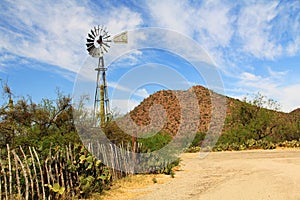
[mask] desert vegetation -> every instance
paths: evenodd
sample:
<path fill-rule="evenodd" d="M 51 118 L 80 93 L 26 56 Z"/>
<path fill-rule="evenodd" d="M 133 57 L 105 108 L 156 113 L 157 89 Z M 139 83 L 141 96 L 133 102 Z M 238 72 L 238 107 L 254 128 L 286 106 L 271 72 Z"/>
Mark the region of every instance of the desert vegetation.
<path fill-rule="evenodd" d="M 295 110 L 289 113 L 280 112 L 280 104 L 277 102 L 262 95 L 263 94 L 257 93 L 251 100 L 246 98 L 241 101 L 236 99 L 227 98 L 228 105 L 227 110 L 227 114 L 222 133 L 219 138 L 218 141 L 214 147 L 207 147 L 211 150 L 217 151 L 232 150 L 261 149 L 274 149 L 278 147 L 283 147 L 291 148 L 300 147 L 300 132 L 299 121 L 300 119 L 299 110 Z M 196 135 L 195 139 L 187 151 L 195 151 L 200 150 L 201 142 L 205 138 L 205 133 L 200 132 Z"/>
<path fill-rule="evenodd" d="M 187 122 L 183 128 L 188 128 L 194 124 L 185 120 L 196 120 L 187 113 L 186 119 L 183 119 L 178 98 L 189 97 L 191 91 L 197 95 L 198 110 L 194 111 L 200 113 L 197 134 L 190 145 L 182 144 L 179 149 L 185 148 L 188 153 L 198 151 L 202 148 L 211 151 L 258 149 L 271 149 L 279 147 L 300 147 L 300 113 L 299 108 L 290 113 L 280 112 L 278 103 L 260 94 L 251 99 L 238 100 L 227 97 L 226 119 L 219 139 L 215 146 L 207 146 L 203 142 L 210 124 L 211 114 L 211 95 L 216 94 L 201 86 L 195 86 L 187 91 L 179 91 L 163 90 L 151 95 L 132 111 L 127 114 L 134 122 L 142 127 L 146 127 L 151 123 L 165 122 L 156 135 L 146 128 L 143 132 L 137 132 L 138 141 L 137 150 L 133 150 L 132 137 L 123 131 L 118 125 L 118 120 L 122 120 L 123 116 L 107 123 L 103 129 L 106 136 L 112 143 L 125 149 L 119 154 L 111 154 L 102 159 L 95 155 L 113 148 L 96 142 L 89 145 L 83 142 L 85 138 L 80 138 L 74 123 L 74 113 L 85 114 L 84 107 L 72 107 L 70 96 L 57 92 L 57 100 L 44 99 L 39 103 L 34 103 L 30 97 L 13 98 L 13 94 L 8 85 L 4 84 L 3 89 L 4 104 L 0 108 L 0 199 L 8 199 L 17 198 L 30 199 L 87 198 L 96 193 L 100 193 L 111 186 L 112 181 L 133 173 L 135 169 L 124 172 L 116 170 L 106 165 L 109 161 L 115 161 L 114 166 L 124 163 L 124 158 L 132 156 L 127 152 L 136 151 L 143 153 L 151 153 L 162 148 L 171 142 L 176 135 L 182 123 Z M 149 157 L 147 165 L 152 166 L 147 173 L 164 173 L 174 176 L 173 167 L 179 164 L 178 152 L 171 152 L 163 159 L 165 163 L 161 163 L 158 157 Z M 164 116 L 154 112 L 150 113 L 151 105 L 160 104 L 166 112 Z M 92 140 L 93 135 L 87 135 Z M 126 170 L 132 166 L 125 166 Z M 183 134 L 189 135 L 189 131 Z"/>
<path fill-rule="evenodd" d="M 1 149 L 0 156 L 0 199 L 48 199 L 88 197 L 91 193 L 100 192 L 108 186 L 112 179 L 113 175 L 110 169 L 88 152 L 81 142 L 73 123 L 72 113 L 71 98 L 58 91 L 58 96 L 56 100 L 43 99 L 40 104 L 35 103 L 29 98 L 21 98 L 13 100 L 11 91 L 8 85 L 4 85 L 4 92 L 7 102 L 0 109 L 1 120 L 0 125 L 1 138 L 0 143 Z"/>
<path fill-rule="evenodd" d="M 149 113 L 152 105 L 159 104 L 163 106 L 166 111 L 166 121 L 162 130 L 172 136 L 176 135 L 181 122 L 182 122 L 179 102 L 177 98 L 178 95 L 187 95 L 191 92 L 196 94 L 198 102 L 200 117 L 198 129 L 194 139 L 191 145 L 186 151 L 191 152 L 202 150 L 214 151 L 233 150 L 260 149 L 273 149 L 277 147 L 300 147 L 300 110 L 297 109 L 289 113 L 281 112 L 279 103 L 259 93 L 247 98 L 240 100 L 226 97 L 226 116 L 223 128 L 217 143 L 213 146 L 209 146 L 203 143 L 211 122 L 212 114 L 212 109 L 211 96 L 216 94 L 217 98 L 223 97 L 201 86 L 194 86 L 186 91 L 176 91 L 166 90 L 157 92 L 146 99 L 130 113 L 130 114 L 137 124 L 146 125 L 150 123 Z M 193 114 L 186 113 L 188 116 Z M 185 102 L 188 104 L 191 102 Z"/>
<path fill-rule="evenodd" d="M 91 145 L 83 144 L 74 124 L 74 112 L 81 113 L 86 112 L 83 110 L 77 110 L 72 106 L 70 97 L 57 90 L 57 99 L 53 100 L 48 99 L 44 99 L 39 103 L 34 103 L 30 97 L 14 98 L 9 86 L 4 83 L 3 90 L 4 88 L 3 96 L 7 101 L 0 108 L 0 176 L 0 199 L 56 199 L 63 198 L 67 199 L 80 198 L 87 198 L 96 193 L 102 193 L 102 191 L 109 188 L 113 180 L 126 176 L 135 171 L 119 171 L 104 164 L 104 160 L 96 159 L 94 149 Z M 104 129 L 107 136 L 119 134 L 115 139 L 111 138 L 115 143 L 124 147 L 124 154 L 118 155 L 117 160 L 115 154 L 107 155 L 105 161 L 115 161 L 114 165 L 120 163 L 124 163 L 125 154 L 132 150 L 130 138 L 119 131 L 114 121 L 110 121 Z M 155 138 L 139 142 L 138 152 L 144 152 L 153 151 L 157 148 L 161 148 L 167 141 L 161 140 L 160 133 Z M 178 164 L 179 158 L 174 161 L 152 169 L 150 173 L 159 173 L 172 174 L 172 167 Z M 101 144 L 98 150 L 103 152 L 112 147 Z M 158 166 L 152 158 L 153 165 Z"/>

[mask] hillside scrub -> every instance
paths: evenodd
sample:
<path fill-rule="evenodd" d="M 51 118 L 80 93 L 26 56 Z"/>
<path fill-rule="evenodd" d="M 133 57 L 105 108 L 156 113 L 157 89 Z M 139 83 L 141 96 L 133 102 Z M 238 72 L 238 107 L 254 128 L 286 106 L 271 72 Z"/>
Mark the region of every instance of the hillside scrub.
<path fill-rule="evenodd" d="M 300 147 L 300 130 L 299 123 L 300 117 L 299 112 L 285 113 L 279 112 L 280 105 L 277 102 L 258 93 L 254 97 L 251 101 L 246 98 L 242 101 L 231 99 L 230 111 L 227 115 L 222 133 L 214 147 L 208 147 L 215 151 L 237 150 L 256 149 L 273 149 L 277 147 Z M 200 150 L 201 140 L 199 143 L 199 138 L 202 134 L 202 138 L 204 138 L 203 133 L 198 133 L 195 138 L 189 149 L 185 150 L 188 152 L 193 152 Z"/>
<path fill-rule="evenodd" d="M 298 141 L 300 137 L 300 108 L 289 113 L 280 112 L 280 104 L 274 100 L 267 97 L 259 93 L 250 98 L 244 98 L 242 101 L 217 94 L 202 86 L 194 86 L 189 89 L 184 91 L 178 90 L 174 91 L 170 90 L 164 90 L 156 92 L 145 99 L 129 113 L 135 123 L 139 125 L 146 126 L 150 123 L 150 111 L 152 106 L 158 104 L 164 108 L 166 113 L 166 121 L 161 131 L 166 133 L 174 137 L 177 133 L 182 122 L 181 113 L 181 105 L 179 105 L 178 97 L 187 96 L 191 93 L 195 93 L 198 100 L 198 106 L 200 117 L 195 123 L 199 124 L 194 140 L 187 151 L 196 151 L 201 147 L 208 151 L 213 150 L 237 150 L 258 148 L 267 149 L 271 149 L 290 141 Z M 210 126 L 215 126 L 211 121 L 213 114 L 219 115 L 216 113 L 212 113 L 212 94 L 217 99 L 226 98 L 227 105 L 226 110 L 226 116 L 223 128 L 215 147 L 211 147 L 203 143 L 207 132 Z M 162 116 L 156 115 L 158 121 L 163 121 Z M 187 98 L 184 104 L 193 104 Z M 192 117 L 193 113 L 185 113 L 187 116 Z"/>

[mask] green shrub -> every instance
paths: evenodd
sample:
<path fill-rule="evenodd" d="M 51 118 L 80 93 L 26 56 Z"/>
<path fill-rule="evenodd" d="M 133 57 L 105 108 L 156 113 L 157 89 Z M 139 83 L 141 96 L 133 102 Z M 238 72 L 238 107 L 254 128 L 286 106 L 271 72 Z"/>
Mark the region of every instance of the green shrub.
<path fill-rule="evenodd" d="M 200 151 L 201 149 L 201 147 L 199 146 L 192 146 L 188 148 L 183 152 L 188 153 L 195 153 Z"/>
<path fill-rule="evenodd" d="M 140 145 L 141 146 L 139 150 L 141 153 L 152 152 L 160 149 L 167 145 L 172 139 L 171 135 L 165 132 L 159 132 L 152 136 L 147 138 L 139 138 L 138 141 Z"/>
<path fill-rule="evenodd" d="M 290 141 L 285 141 L 278 143 L 278 147 L 293 148 L 299 148 L 300 146 L 300 140 L 294 140 Z"/>
<path fill-rule="evenodd" d="M 206 133 L 201 132 L 197 132 L 190 146 L 192 147 L 201 146 L 203 140 L 205 139 Z"/>

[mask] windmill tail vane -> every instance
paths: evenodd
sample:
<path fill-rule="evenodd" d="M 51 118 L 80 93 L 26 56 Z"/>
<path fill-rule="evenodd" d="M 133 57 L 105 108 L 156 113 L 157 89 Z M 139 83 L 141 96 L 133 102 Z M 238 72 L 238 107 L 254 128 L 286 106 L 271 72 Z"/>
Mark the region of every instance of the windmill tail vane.
<path fill-rule="evenodd" d="M 112 118 L 112 114 L 110 110 L 110 106 L 108 94 L 108 89 L 106 79 L 106 73 L 107 69 L 104 64 L 104 54 L 109 52 L 107 51 L 111 46 L 111 42 L 118 44 L 124 44 L 128 43 L 128 36 L 127 32 L 123 32 L 114 36 L 112 41 L 109 34 L 105 27 L 97 25 L 99 26 L 95 26 L 88 34 L 86 40 L 86 45 L 89 55 L 95 58 L 98 58 L 98 65 L 96 69 L 97 73 L 96 88 L 94 102 L 94 116 L 95 126 L 99 126 L 104 127 L 106 122 L 107 122 Z"/>

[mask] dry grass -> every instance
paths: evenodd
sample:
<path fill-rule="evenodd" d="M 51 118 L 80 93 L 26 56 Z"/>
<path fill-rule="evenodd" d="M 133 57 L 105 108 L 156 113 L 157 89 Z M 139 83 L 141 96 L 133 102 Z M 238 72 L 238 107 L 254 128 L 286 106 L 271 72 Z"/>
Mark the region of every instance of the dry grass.
<path fill-rule="evenodd" d="M 109 200 L 124 200 L 131 199 L 136 197 L 147 193 L 151 191 L 146 188 L 154 184 L 162 184 L 167 182 L 171 180 L 172 179 L 169 175 L 159 174 L 144 174 L 142 175 L 132 175 L 121 179 L 114 182 L 113 185 L 110 190 L 104 192 L 104 194 L 99 195 L 95 195 L 90 199 L 94 199 Z"/>

